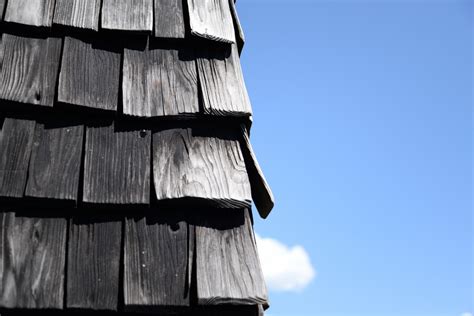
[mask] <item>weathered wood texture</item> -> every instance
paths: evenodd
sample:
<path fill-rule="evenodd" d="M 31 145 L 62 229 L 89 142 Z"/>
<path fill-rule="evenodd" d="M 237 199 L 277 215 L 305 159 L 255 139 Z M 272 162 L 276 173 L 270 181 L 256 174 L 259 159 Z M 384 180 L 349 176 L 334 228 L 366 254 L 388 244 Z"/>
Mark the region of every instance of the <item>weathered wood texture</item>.
<path fill-rule="evenodd" d="M 98 30 L 99 24 L 99 17 L 101 5 L 101 0 L 56 0 L 55 13 L 53 22 L 57 24 L 85 29 Z"/>
<path fill-rule="evenodd" d="M 230 43 L 235 43 L 235 32 L 228 0 L 187 0 L 190 24 L 192 34 L 209 39 L 219 41 Z"/>
<path fill-rule="evenodd" d="M 3 21 L 3 17 L 5 9 L 6 0 L 0 0 L 0 21 Z M 1 44 L 1 39 L 0 42 Z"/>
<path fill-rule="evenodd" d="M 121 256 L 122 221 L 98 218 L 85 215 L 81 217 L 73 217 L 70 223 L 68 250 L 67 291 L 67 307 L 72 308 L 102 310 L 117 310 L 119 293 Z"/>
<path fill-rule="evenodd" d="M 61 39 L 52 37 L 46 39 L 21 37 L 4 33 L 2 41 L 3 45 L 3 65 L 0 69 L 0 98 L 19 102 L 49 106 L 53 106 L 57 76 L 61 51 Z"/>
<path fill-rule="evenodd" d="M 55 0 L 9 0 L 7 4 L 5 15 L 5 21 L 28 25 L 36 26 L 49 27 L 52 25 L 53 14 L 54 12 Z"/>
<path fill-rule="evenodd" d="M 66 233 L 67 223 L 66 219 L 58 218 L 43 218 L 23 217 L 10 213 L 0 213 L 0 237 L 1 241 L 0 246 L 1 261 L 0 268 L 0 307 L 15 308 L 50 308 L 59 309 L 63 308 L 64 286 L 64 276 Z"/>
<path fill-rule="evenodd" d="M 184 21 L 183 0 L 154 0 L 154 13 L 155 28 L 154 33 L 156 37 L 165 38 L 185 38 L 185 25 Z"/>
<path fill-rule="evenodd" d="M 220 214 L 222 216 L 202 217 L 202 223 L 196 226 L 196 267 L 198 304 L 205 305 L 220 304 L 225 303 L 251 305 L 267 303 L 267 293 L 257 253 L 255 240 L 248 210 L 234 210 L 235 214 Z M 224 227 L 222 226 L 234 224 L 234 228 Z"/>
<path fill-rule="evenodd" d="M 121 54 L 107 47 L 101 46 L 99 41 L 95 42 L 85 42 L 81 40 L 69 37 L 66 37 L 64 45 L 62 61 L 59 82 L 58 97 L 58 101 L 78 105 L 107 110 L 117 110 L 117 105 L 119 88 L 120 64 Z"/>
<path fill-rule="evenodd" d="M 144 51 L 126 49 L 124 55 L 123 80 L 123 112 L 130 115 L 151 117 L 156 116 L 164 116 L 186 114 L 199 114 L 197 71 L 193 52 L 191 48 L 177 44 L 172 47 L 154 47 L 151 43 L 148 48 Z"/>
<path fill-rule="evenodd" d="M 158 132 L 153 135 L 153 164 L 154 180 L 156 195 L 158 200 L 186 198 L 196 198 L 205 200 L 224 207 L 242 207 L 249 206 L 251 201 L 250 185 L 242 154 L 237 141 L 208 136 L 193 135 L 193 129 L 173 129 Z"/>
<path fill-rule="evenodd" d="M 126 204 L 148 204 L 150 196 L 150 159 L 151 133 L 147 131 L 131 131 L 121 130 L 112 124 L 108 126 L 87 127 L 86 138 L 84 175 L 83 198 L 84 202 L 95 203 Z"/>
<path fill-rule="evenodd" d="M 28 167 L 34 135 L 35 125 L 34 121 L 6 118 L 3 123 L 3 126 L 0 132 L 0 196 L 9 197 L 22 197 L 25 189 L 28 171 Z"/>
<path fill-rule="evenodd" d="M 237 45 L 239 50 L 239 54 L 241 52 L 245 43 L 245 37 L 243 29 L 241 25 L 240 21 L 236 7 L 234 0 L 229 0 L 229 6 L 231 10 L 234 26 L 236 33 L 236 37 Z"/>
<path fill-rule="evenodd" d="M 188 226 L 186 222 L 175 219 L 170 215 L 163 214 L 158 218 L 148 216 L 140 218 L 130 218 L 126 220 L 124 262 L 125 266 L 124 275 L 124 296 L 126 309 L 134 309 L 157 307 L 188 306 L 190 286 L 188 276 L 189 269 L 188 264 Z"/>
<path fill-rule="evenodd" d="M 242 138 L 241 142 L 241 146 L 245 161 L 250 181 L 253 200 L 261 217 L 266 218 L 270 213 L 274 206 L 274 197 L 270 187 L 258 162 L 249 139 L 247 128 L 243 125 L 241 125 Z"/>
<path fill-rule="evenodd" d="M 103 0 L 102 7 L 102 19 L 101 24 L 102 28 L 107 29 L 135 31 L 152 31 L 153 27 L 153 0 Z"/>
<path fill-rule="evenodd" d="M 37 123 L 30 163 L 28 180 L 26 190 L 26 195 L 34 197 L 73 200 L 77 200 L 80 171 L 81 163 L 84 129 L 82 125 L 58 126 L 58 123 L 52 124 L 43 124 Z"/>
<path fill-rule="evenodd" d="M 204 112 L 207 114 L 223 115 L 248 116 L 252 114 L 250 102 L 243 76 L 236 45 L 216 45 L 212 46 L 208 45 L 199 47 L 197 51 L 197 60 L 199 79 L 203 97 Z"/>

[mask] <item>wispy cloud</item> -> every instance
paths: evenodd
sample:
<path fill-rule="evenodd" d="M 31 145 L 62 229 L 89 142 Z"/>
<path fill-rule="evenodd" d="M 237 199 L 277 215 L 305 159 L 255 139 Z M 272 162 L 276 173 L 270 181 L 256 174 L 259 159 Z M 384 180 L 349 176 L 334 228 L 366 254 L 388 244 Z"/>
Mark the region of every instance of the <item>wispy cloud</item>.
<path fill-rule="evenodd" d="M 315 278 L 316 272 L 311 263 L 309 255 L 303 247 L 299 245 L 289 247 L 277 240 L 270 238 L 263 238 L 256 234 L 257 244 L 263 271 L 267 285 L 271 290 L 280 291 L 301 291 Z"/>
<path fill-rule="evenodd" d="M 473 314 L 469 312 L 464 312 L 466 313 L 463 313 L 459 316 L 473 316 Z"/>

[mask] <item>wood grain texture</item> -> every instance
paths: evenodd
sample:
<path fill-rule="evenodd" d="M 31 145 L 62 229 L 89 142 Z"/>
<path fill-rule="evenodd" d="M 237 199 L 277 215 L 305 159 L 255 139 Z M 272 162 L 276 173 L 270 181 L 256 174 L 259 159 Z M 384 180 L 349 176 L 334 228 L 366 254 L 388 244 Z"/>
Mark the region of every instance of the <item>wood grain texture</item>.
<path fill-rule="evenodd" d="M 124 276 L 124 296 L 126 309 L 134 309 L 158 307 L 188 306 L 190 285 L 188 277 L 188 227 L 186 222 L 175 219 L 171 215 L 161 214 L 159 218 L 149 216 L 140 218 L 130 218 L 126 219 L 124 261 L 125 265 Z"/>
<path fill-rule="evenodd" d="M 80 217 L 73 217 L 70 223 L 68 250 L 67 285 L 67 308 L 102 310 L 117 310 L 119 293 L 119 285 L 121 258 L 122 220 L 111 220 L 109 215 L 107 220 L 84 215 Z"/>
<path fill-rule="evenodd" d="M 185 38 L 185 27 L 183 5 L 183 0 L 154 0 L 154 11 L 155 17 L 154 22 L 155 26 L 154 35 L 161 38 Z"/>
<path fill-rule="evenodd" d="M 235 32 L 228 0 L 187 0 L 191 33 L 194 35 L 213 40 L 230 43 L 235 43 Z"/>
<path fill-rule="evenodd" d="M 59 80 L 58 97 L 58 101 L 71 104 L 101 109 L 115 111 L 117 107 L 119 89 L 120 63 L 121 55 L 117 52 L 100 45 L 104 43 L 94 42 L 86 42 L 70 37 L 66 37 L 63 51 L 63 55 Z"/>
<path fill-rule="evenodd" d="M 3 21 L 3 17 L 5 9 L 6 0 L 0 0 L 0 21 Z M 1 39 L 0 42 L 1 44 Z"/>
<path fill-rule="evenodd" d="M 3 46 L 3 65 L 0 69 L 0 98 L 19 102 L 49 106 L 53 106 L 61 51 L 62 39 L 51 37 L 46 39 L 21 37 L 4 33 L 2 40 Z"/>
<path fill-rule="evenodd" d="M 153 31 L 153 0 L 103 0 L 102 7 L 102 17 L 101 26 L 105 29 L 121 30 L 134 31 Z"/>
<path fill-rule="evenodd" d="M 87 127 L 86 136 L 84 175 L 83 200 L 90 203 L 129 204 L 148 204 L 150 197 L 150 159 L 151 133 L 147 131 L 128 131 L 117 128 L 113 124 L 109 126 Z"/>
<path fill-rule="evenodd" d="M 238 47 L 239 53 L 241 52 L 244 46 L 245 42 L 245 35 L 241 24 L 240 21 L 237 10 L 234 0 L 228 0 L 229 2 L 229 6 L 231 10 L 234 26 L 236 33 L 236 43 Z"/>
<path fill-rule="evenodd" d="M 79 28 L 85 29 L 89 29 L 97 31 L 99 27 L 99 19 L 101 4 L 101 0 L 56 0 L 54 18 L 53 22 L 57 24 Z"/>
<path fill-rule="evenodd" d="M 4 19 L 5 21 L 34 26 L 50 27 L 52 24 L 55 2 L 55 0 L 11 0 L 7 2 L 5 15 Z"/>
<path fill-rule="evenodd" d="M 251 202 L 250 186 L 242 154 L 237 141 L 233 140 L 221 139 L 216 137 L 193 135 L 193 129 L 172 129 L 153 133 L 153 162 L 154 182 L 157 199 L 162 200 L 186 198 L 195 198 L 205 200 L 223 207 L 242 207 L 249 206 Z"/>
<path fill-rule="evenodd" d="M 266 218 L 270 213 L 274 206 L 274 197 L 271 189 L 259 164 L 249 139 L 247 128 L 242 123 L 241 128 L 242 135 L 241 146 L 251 185 L 252 197 L 255 204 L 261 217 Z"/>
<path fill-rule="evenodd" d="M 48 198 L 68 200 L 77 200 L 82 153 L 84 129 L 82 125 L 60 126 L 57 124 L 43 124 L 37 123 L 34 140 L 29 169 L 29 174 L 26 189 L 26 195 L 41 198 Z"/>
<path fill-rule="evenodd" d="M 64 275 L 66 234 L 67 224 L 66 218 L 43 218 L 23 217 L 10 213 L 0 213 L 0 237 L 2 241 L 0 245 L 1 260 L 0 271 L 0 307 L 13 308 L 43 308 L 62 309 L 64 292 Z"/>
<path fill-rule="evenodd" d="M 257 252 L 253 230 L 248 210 L 235 210 L 241 214 L 222 214 L 218 217 L 207 218 L 201 217 L 202 223 L 196 226 L 196 267 L 198 304 L 203 305 L 224 304 L 222 303 L 248 305 L 265 304 L 267 300 L 267 292 Z M 234 228 L 222 227 L 222 225 L 231 225 L 234 224 Z"/>
<path fill-rule="evenodd" d="M 245 84 L 236 45 L 224 45 L 204 46 L 198 48 L 197 58 L 198 72 L 203 99 L 204 114 L 231 116 L 248 116 L 252 114 L 252 111 L 249 98 Z"/>
<path fill-rule="evenodd" d="M 9 197 L 22 197 L 24 192 L 27 178 L 29 161 L 34 137 L 35 123 L 34 121 L 6 118 L 3 123 L 3 127 L 0 131 L 0 196 Z"/>
<path fill-rule="evenodd" d="M 170 47 L 148 48 L 144 51 L 126 49 L 124 53 L 123 82 L 123 112 L 130 115 L 151 117 L 156 116 L 164 116 L 199 113 L 197 70 L 192 49 L 186 46 Z"/>

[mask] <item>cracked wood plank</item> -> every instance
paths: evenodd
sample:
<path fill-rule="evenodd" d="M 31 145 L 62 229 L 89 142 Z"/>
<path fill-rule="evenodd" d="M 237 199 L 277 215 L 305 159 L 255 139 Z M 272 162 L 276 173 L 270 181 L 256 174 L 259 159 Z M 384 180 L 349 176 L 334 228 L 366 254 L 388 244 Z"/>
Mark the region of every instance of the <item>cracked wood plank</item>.
<path fill-rule="evenodd" d="M 115 30 L 138 31 L 153 31 L 153 0 L 103 0 L 102 9 L 102 19 L 101 24 L 102 28 Z"/>
<path fill-rule="evenodd" d="M 98 31 L 99 25 L 99 17 L 101 5 L 101 0 L 56 0 L 55 12 L 53 22 L 56 24 L 85 29 L 89 29 Z"/>

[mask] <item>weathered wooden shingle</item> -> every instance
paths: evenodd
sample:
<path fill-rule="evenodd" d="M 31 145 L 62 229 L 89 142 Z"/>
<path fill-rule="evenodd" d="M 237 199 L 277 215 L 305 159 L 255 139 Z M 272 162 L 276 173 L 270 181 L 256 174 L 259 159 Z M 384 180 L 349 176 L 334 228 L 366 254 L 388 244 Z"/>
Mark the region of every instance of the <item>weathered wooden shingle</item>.
<path fill-rule="evenodd" d="M 243 77 L 242 71 L 236 45 L 212 45 L 198 47 L 197 60 L 199 79 L 203 97 L 204 112 L 207 114 L 220 115 L 249 116 L 252 112 L 249 98 Z"/>
<path fill-rule="evenodd" d="M 0 132 L 0 196 L 9 197 L 22 197 L 23 195 L 27 179 L 28 167 L 33 140 L 35 127 L 35 121 L 7 118 L 3 121 L 3 126 Z"/>
<path fill-rule="evenodd" d="M 145 51 L 126 49 L 124 53 L 123 84 L 123 112 L 130 115 L 141 116 L 165 116 L 185 114 L 199 114 L 197 71 L 192 48 L 185 45 L 176 44 L 165 46 L 156 46 L 151 43 Z"/>
<path fill-rule="evenodd" d="M 102 19 L 101 24 L 102 28 L 107 29 L 133 31 L 152 31 L 153 27 L 153 0 L 103 0 L 102 7 Z"/>
<path fill-rule="evenodd" d="M 184 0 L 154 0 L 154 4 L 155 22 L 154 24 L 155 28 L 154 33 L 156 37 L 165 38 L 185 38 L 185 26 L 184 19 L 183 2 Z"/>
<path fill-rule="evenodd" d="M 54 12 L 55 0 L 11 0 L 7 2 L 7 3 L 4 21 L 28 25 L 36 26 L 49 27 L 52 25 L 53 13 Z"/>
<path fill-rule="evenodd" d="M 116 51 L 114 47 L 97 41 L 86 42 L 75 38 L 66 37 L 64 45 L 60 75 L 59 80 L 58 97 L 58 101 L 83 106 L 107 110 L 117 110 L 120 74 L 120 64 L 121 54 Z"/>
<path fill-rule="evenodd" d="M 15 308 L 41 308 L 59 309 L 63 308 L 64 288 L 64 275 L 66 234 L 67 222 L 65 218 L 38 218 L 30 216 L 23 216 L 10 212 L 6 213 L 0 212 L 0 262 L 0 307 Z"/>
<path fill-rule="evenodd" d="M 34 197 L 72 200 L 77 201 L 80 170 L 81 164 L 84 129 L 82 125 L 75 125 L 65 126 L 58 116 L 54 119 L 50 121 L 56 122 L 47 124 L 37 123 L 30 163 L 28 180 L 26 190 L 26 195 Z"/>
<path fill-rule="evenodd" d="M 0 20 L 1 22 L 3 20 L 4 10 L 5 12 L 4 8 L 5 9 L 6 0 L 0 0 Z"/>
<path fill-rule="evenodd" d="M 239 52 L 241 52 L 245 43 L 245 37 L 243 29 L 239 18 L 234 0 L 228 0 L 232 15 L 235 31 L 236 29 L 236 39 Z"/>
<path fill-rule="evenodd" d="M 86 29 L 98 30 L 99 24 L 99 17 L 101 4 L 101 0 L 56 0 L 56 3 L 53 23 L 57 24 L 79 28 Z"/>
<path fill-rule="evenodd" d="M 198 304 L 202 305 L 223 304 L 241 304 L 246 305 L 267 304 L 267 293 L 259 260 L 257 253 L 255 240 L 248 210 L 235 210 L 234 213 L 200 217 L 201 221 L 196 227 L 196 267 Z"/>
<path fill-rule="evenodd" d="M 146 310 L 145 308 L 188 306 L 190 302 L 190 284 L 187 276 L 190 268 L 188 264 L 188 226 L 185 222 L 174 218 L 171 214 L 162 213 L 158 216 L 148 216 L 140 218 L 130 218 L 126 219 L 124 265 L 124 291 L 125 307 L 130 310 Z"/>
<path fill-rule="evenodd" d="M 153 133 L 153 162 L 154 182 L 157 199 L 162 200 L 185 198 L 195 198 L 214 204 L 227 207 L 242 207 L 250 205 L 251 197 L 249 181 L 240 147 L 237 141 L 208 136 L 195 135 L 193 129 L 172 129 Z"/>
<path fill-rule="evenodd" d="M 192 34 L 209 39 L 219 41 L 230 43 L 235 43 L 235 32 L 228 0 L 187 0 L 191 32 Z"/>
<path fill-rule="evenodd" d="M 243 125 L 241 125 L 242 138 L 241 142 L 241 146 L 250 180 L 253 200 L 261 217 L 266 218 L 270 213 L 274 205 L 274 197 L 270 187 L 258 162 L 249 139 L 247 128 Z"/>
<path fill-rule="evenodd" d="M 68 250 L 67 285 L 67 307 L 72 308 L 102 310 L 117 310 L 119 293 L 121 256 L 122 221 L 108 219 L 86 215 L 73 217 L 70 224 Z"/>
<path fill-rule="evenodd" d="M 52 37 L 46 39 L 22 37 L 8 34 L 4 34 L 2 39 L 3 53 L 3 65 L 0 69 L 0 98 L 19 102 L 49 106 L 53 106 L 61 49 L 61 39 Z"/>
<path fill-rule="evenodd" d="M 84 175 L 83 201 L 91 203 L 128 204 L 148 204 L 150 196 L 150 159 L 151 133 L 147 131 L 134 131 L 122 130 L 112 124 L 107 126 L 87 127 L 86 136 Z"/>

